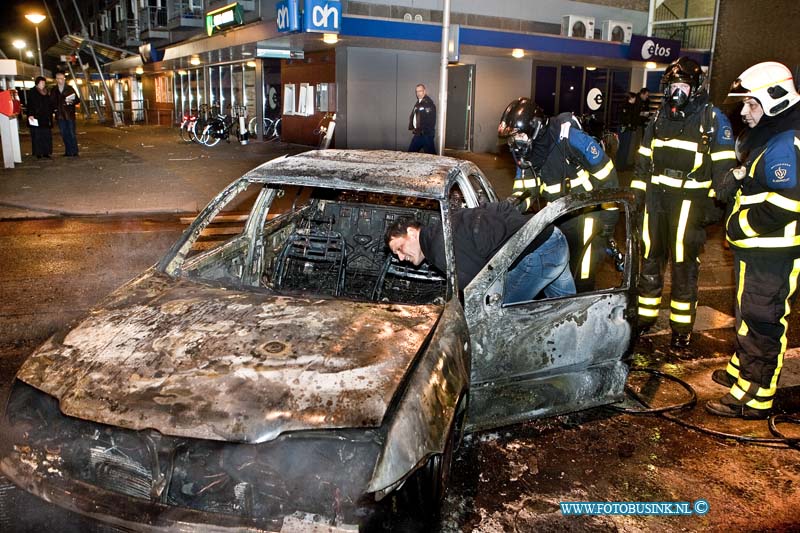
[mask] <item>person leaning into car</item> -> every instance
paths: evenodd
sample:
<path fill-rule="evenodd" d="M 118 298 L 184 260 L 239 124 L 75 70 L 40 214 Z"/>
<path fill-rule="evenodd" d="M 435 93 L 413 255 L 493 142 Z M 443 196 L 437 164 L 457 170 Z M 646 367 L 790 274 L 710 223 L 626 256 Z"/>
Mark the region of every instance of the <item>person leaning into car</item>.
<path fill-rule="evenodd" d="M 463 290 L 498 251 L 528 220 L 511 202 L 493 202 L 481 207 L 457 210 L 452 214 L 453 243 L 459 290 Z M 507 278 L 504 303 L 531 301 L 543 290 L 545 297 L 557 297 L 573 295 L 577 292 L 569 267 L 569 249 L 566 239 L 559 229 L 551 225 L 535 238 L 512 267 Z M 443 231 L 441 223 L 425 225 L 420 221 L 412 218 L 401 218 L 387 228 L 385 240 L 391 251 L 402 261 L 406 261 L 419 266 L 424 260 L 442 272 L 446 272 L 446 260 Z"/>

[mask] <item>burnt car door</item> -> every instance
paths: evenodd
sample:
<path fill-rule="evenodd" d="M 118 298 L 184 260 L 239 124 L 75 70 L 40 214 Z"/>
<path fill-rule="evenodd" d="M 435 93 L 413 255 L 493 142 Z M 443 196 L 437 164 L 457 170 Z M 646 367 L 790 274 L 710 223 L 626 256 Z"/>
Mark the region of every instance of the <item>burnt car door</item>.
<path fill-rule="evenodd" d="M 636 311 L 635 281 L 638 274 L 638 240 L 633 226 L 636 216 L 634 196 L 629 191 L 613 190 L 566 197 L 549 204 L 524 225 L 489 262 L 464 291 L 465 313 L 472 344 L 471 379 L 467 430 L 486 429 L 540 417 L 580 410 L 621 400 L 628 369 L 625 358 L 630 348 Z M 610 234 L 595 234 L 591 243 L 600 253 L 594 287 L 570 296 L 548 298 L 540 294 L 530 301 L 505 302 L 504 295 L 508 272 L 538 234 L 550 225 L 569 227 L 577 217 L 596 217 L 598 213 L 608 214 L 616 211 L 613 238 L 623 244 L 621 254 L 608 245 Z"/>

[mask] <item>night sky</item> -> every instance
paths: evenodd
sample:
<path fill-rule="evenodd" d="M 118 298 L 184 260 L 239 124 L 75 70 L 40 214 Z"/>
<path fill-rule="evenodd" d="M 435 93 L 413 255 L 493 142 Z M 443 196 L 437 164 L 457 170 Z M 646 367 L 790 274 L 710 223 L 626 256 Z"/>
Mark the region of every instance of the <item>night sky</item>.
<path fill-rule="evenodd" d="M 7 15 L 0 26 L 0 48 L 9 59 L 20 59 L 18 50 L 12 46 L 12 42 L 18 38 L 26 42 L 26 50 L 32 50 L 38 59 L 34 25 L 24 17 L 26 13 L 38 13 L 47 16 L 43 0 L 0 0 L 0 4 Z M 43 57 L 45 68 L 52 71 L 58 62 L 57 58 L 48 58 L 44 52 L 57 41 L 51 22 L 48 18 L 39 24 L 39 30 Z M 64 24 L 54 0 L 48 0 L 48 6 L 56 19 L 56 23 L 60 36 L 65 33 Z M 61 0 L 62 8 L 68 13 L 75 10 L 71 0 Z M 25 56 L 23 50 L 23 61 L 30 63 L 34 62 Z"/>

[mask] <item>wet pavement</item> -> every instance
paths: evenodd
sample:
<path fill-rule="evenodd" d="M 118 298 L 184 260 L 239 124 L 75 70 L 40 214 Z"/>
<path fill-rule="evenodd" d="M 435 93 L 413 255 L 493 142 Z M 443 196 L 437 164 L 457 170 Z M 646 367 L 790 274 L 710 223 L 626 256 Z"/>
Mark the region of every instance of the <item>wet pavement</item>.
<path fill-rule="evenodd" d="M 719 530 L 732 531 L 800 531 L 796 502 L 800 501 L 800 451 L 774 445 L 755 445 L 714 437 L 659 416 L 639 416 L 602 408 L 467 436 L 458 453 L 439 529 L 446 532 Z M 0 367 L 3 395 L 14 368 L 48 334 L 80 315 L 104 295 L 157 260 L 186 224 L 167 213 L 194 213 L 225 185 L 257 164 L 287 152 L 294 153 L 308 148 L 274 143 L 205 147 L 181 144 L 174 129 L 150 127 L 115 129 L 90 124 L 79 128 L 80 160 L 57 157 L 45 163 L 26 157 L 21 166 L 0 172 L 0 218 L 17 220 L 0 222 L 0 243 L 4 251 L 0 264 Z M 677 376 L 691 384 L 699 399 L 699 406 L 672 414 L 682 421 L 718 431 L 763 438 L 771 437 L 766 422 L 719 419 L 707 415 L 701 406 L 706 400 L 720 396 L 726 391 L 708 378 L 712 369 L 723 368 L 733 348 L 732 318 L 734 291 L 731 253 L 722 246 L 721 230 L 713 227 L 701 259 L 700 308 L 691 352 L 677 355 L 668 349 L 669 333 L 666 309 L 655 328 L 634 347 L 633 366 L 655 368 Z M 564 516 L 558 502 L 700 501 L 708 501 L 708 513 L 683 516 Z M 800 410 L 800 324 L 793 313 L 778 405 L 787 410 Z M 629 382 L 656 406 L 681 403 L 688 397 L 681 387 L 636 372 Z M 493 181 L 501 196 L 509 193 L 513 171 L 506 157 L 489 154 L 469 154 Z M 93 215 L 100 213 L 114 217 L 62 218 L 62 214 Z M 800 436 L 798 427 L 780 426 L 786 434 Z M 148 214 L 148 219 L 122 217 L 130 213 Z M 47 220 L 20 220 L 47 215 Z"/>

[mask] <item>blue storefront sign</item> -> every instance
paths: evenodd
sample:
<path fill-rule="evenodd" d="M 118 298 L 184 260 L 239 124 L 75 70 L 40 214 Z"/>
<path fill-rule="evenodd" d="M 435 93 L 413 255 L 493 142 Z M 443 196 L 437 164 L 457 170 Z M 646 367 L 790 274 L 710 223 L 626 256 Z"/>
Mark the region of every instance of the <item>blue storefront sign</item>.
<path fill-rule="evenodd" d="M 645 61 L 650 61 L 658 63 L 668 63 L 673 61 L 679 57 L 681 48 L 681 41 L 638 35 L 633 35 L 631 39 L 629 50 L 629 58 L 634 60 Z"/>
<path fill-rule="evenodd" d="M 276 22 L 278 31 L 281 32 L 295 32 L 300 30 L 300 22 L 298 0 L 284 0 L 276 4 L 277 16 Z"/>
<path fill-rule="evenodd" d="M 337 0 L 305 0 L 304 5 L 304 31 L 309 32 L 339 33 L 341 25 L 341 3 Z"/>

